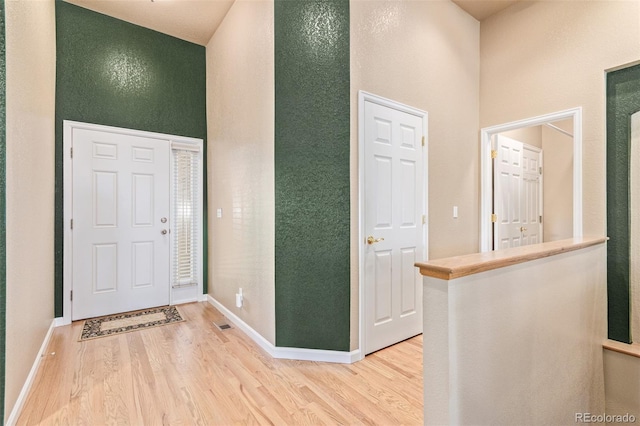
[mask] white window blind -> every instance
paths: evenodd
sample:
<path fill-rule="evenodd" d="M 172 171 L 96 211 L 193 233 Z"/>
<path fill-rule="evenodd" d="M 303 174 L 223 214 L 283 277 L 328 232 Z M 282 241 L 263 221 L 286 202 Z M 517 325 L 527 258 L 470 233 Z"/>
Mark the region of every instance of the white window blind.
<path fill-rule="evenodd" d="M 198 267 L 199 223 L 198 213 L 200 210 L 198 192 L 198 162 L 199 151 L 187 145 L 172 143 L 174 159 L 174 190 L 173 217 L 174 222 L 172 231 L 174 240 L 173 263 L 173 288 L 198 285 Z"/>

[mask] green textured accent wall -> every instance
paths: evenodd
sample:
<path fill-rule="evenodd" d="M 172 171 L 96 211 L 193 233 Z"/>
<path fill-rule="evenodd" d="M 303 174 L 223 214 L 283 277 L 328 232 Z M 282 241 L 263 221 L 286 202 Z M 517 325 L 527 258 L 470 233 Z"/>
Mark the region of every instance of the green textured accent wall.
<path fill-rule="evenodd" d="M 204 47 L 122 21 L 60 1 L 56 1 L 57 74 L 56 79 L 56 212 L 55 256 L 56 262 L 55 285 L 55 316 L 62 316 L 63 204 L 63 176 L 62 129 L 63 119 L 205 139 L 205 159 L 206 155 L 206 55 Z M 205 269 L 205 294 L 207 289 Z"/>
<path fill-rule="evenodd" d="M 608 338 L 628 343 L 631 343 L 630 324 L 630 283 L 629 279 L 630 251 L 630 241 L 629 237 L 630 221 L 629 210 L 630 118 L 632 114 L 640 110 L 640 65 L 607 74 L 607 233 L 610 239 L 607 245 L 607 286 L 608 308 Z"/>
<path fill-rule="evenodd" d="M 275 0 L 274 11 L 275 52 L 275 294 L 276 346 L 349 351 L 350 317 L 350 180 L 349 169 L 350 137 L 350 107 L 349 0 L 305 1 Z"/>
<path fill-rule="evenodd" d="M 4 0 L 0 0 L 0 402 L 0 419 L 4 419 L 5 379 L 6 326 L 6 59 L 5 26 L 5 4 Z"/>

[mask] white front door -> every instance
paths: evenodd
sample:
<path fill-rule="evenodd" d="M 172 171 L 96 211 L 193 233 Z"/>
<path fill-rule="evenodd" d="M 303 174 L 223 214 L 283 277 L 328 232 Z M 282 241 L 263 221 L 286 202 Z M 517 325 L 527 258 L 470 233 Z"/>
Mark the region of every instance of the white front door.
<path fill-rule="evenodd" d="M 426 259 L 425 236 L 426 227 L 423 223 L 426 193 L 424 173 L 425 166 L 425 148 L 422 143 L 426 127 L 426 115 L 416 115 L 369 101 L 364 101 L 364 228 L 364 311 L 365 354 L 369 353 L 422 333 L 422 279 L 414 263 Z"/>
<path fill-rule="evenodd" d="M 541 151 L 537 148 L 526 145 L 519 141 L 504 136 L 498 135 L 496 139 L 496 148 L 497 154 L 494 165 L 494 212 L 496 216 L 496 222 L 494 228 L 494 249 L 503 249 L 542 242 L 540 221 L 541 209 L 541 181 L 539 172 L 541 161 Z"/>
<path fill-rule="evenodd" d="M 73 279 L 72 316 L 73 320 L 169 304 L 170 259 L 170 141 L 101 131 L 73 128 L 73 187 L 72 191 L 73 231 Z"/>

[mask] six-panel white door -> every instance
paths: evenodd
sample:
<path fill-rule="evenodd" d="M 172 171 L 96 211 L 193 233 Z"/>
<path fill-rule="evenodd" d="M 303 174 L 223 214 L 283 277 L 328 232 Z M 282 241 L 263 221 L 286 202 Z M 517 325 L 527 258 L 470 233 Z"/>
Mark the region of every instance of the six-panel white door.
<path fill-rule="evenodd" d="M 536 244 L 543 242 L 542 225 L 541 221 L 542 213 L 542 192 L 543 188 L 542 181 L 542 150 L 536 147 L 524 144 L 523 147 L 523 201 L 523 230 L 522 245 Z"/>
<path fill-rule="evenodd" d="M 86 129 L 73 129 L 73 289 L 72 316 L 73 320 L 169 304 L 170 208 L 170 150 L 169 141 Z"/>
<path fill-rule="evenodd" d="M 494 249 L 500 249 L 515 247 L 542 242 L 542 229 L 540 223 L 542 192 L 540 169 L 542 155 L 540 150 L 508 137 L 498 135 L 496 139 L 496 148 L 497 154 L 494 166 L 494 211 L 497 217 L 494 229 Z"/>
<path fill-rule="evenodd" d="M 423 219 L 425 194 L 423 168 L 423 118 L 365 100 L 364 148 L 365 186 L 364 192 L 365 238 L 371 237 L 370 243 L 365 242 L 364 300 L 365 354 L 369 353 L 422 333 L 422 279 L 414 263 L 425 260 Z"/>
<path fill-rule="evenodd" d="M 520 229 L 523 225 L 522 210 L 522 179 L 523 143 L 498 134 L 496 141 L 497 156 L 494 165 L 494 211 L 497 216 L 497 221 L 494 227 L 494 249 L 502 249 L 522 245 L 522 233 Z"/>

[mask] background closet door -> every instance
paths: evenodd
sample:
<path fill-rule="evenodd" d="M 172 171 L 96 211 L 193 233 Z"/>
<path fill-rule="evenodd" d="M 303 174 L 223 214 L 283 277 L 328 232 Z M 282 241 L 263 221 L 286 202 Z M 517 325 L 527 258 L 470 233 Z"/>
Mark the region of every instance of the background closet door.
<path fill-rule="evenodd" d="M 511 138 L 499 135 L 496 139 L 496 156 L 494 164 L 494 212 L 496 216 L 496 221 L 494 225 L 494 249 L 500 249 L 538 243 L 542 242 L 542 228 L 541 224 L 542 206 L 542 187 L 541 174 L 542 152 L 539 148 L 533 147 Z"/>

